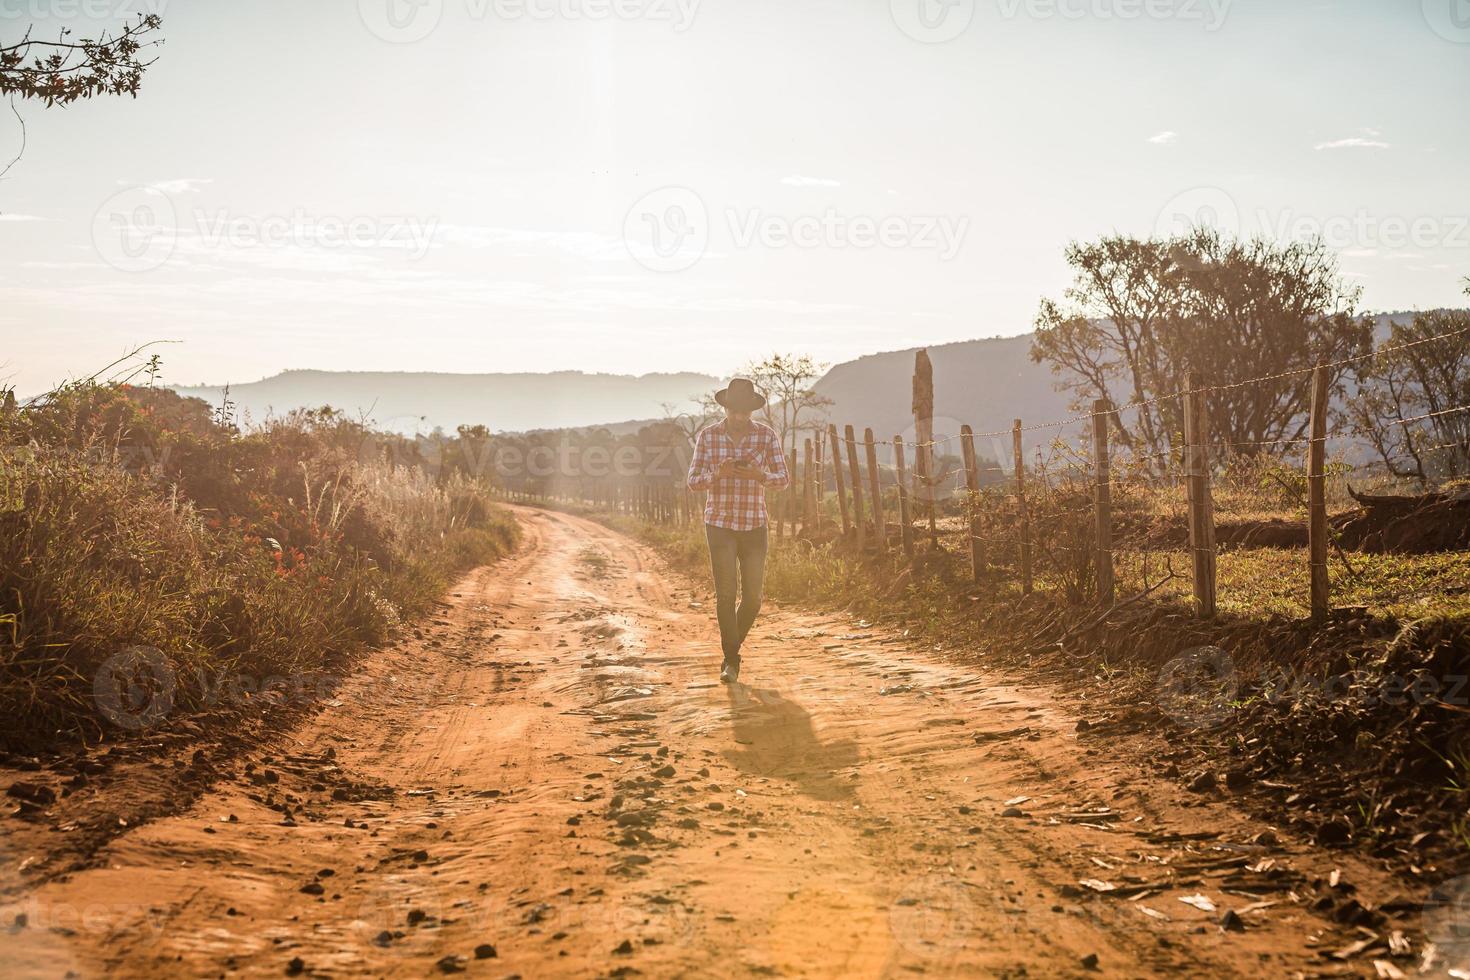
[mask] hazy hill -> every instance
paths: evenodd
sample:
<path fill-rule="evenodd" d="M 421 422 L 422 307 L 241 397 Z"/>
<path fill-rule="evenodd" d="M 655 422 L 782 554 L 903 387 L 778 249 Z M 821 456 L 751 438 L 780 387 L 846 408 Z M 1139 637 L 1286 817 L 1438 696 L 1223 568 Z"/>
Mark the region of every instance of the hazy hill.
<path fill-rule="evenodd" d="M 969 424 L 978 432 L 1006 430 L 1017 417 L 1027 425 L 1069 417 L 1075 413 L 1068 405 L 1067 396 L 1055 389 L 1056 377 L 1045 364 L 1033 363 L 1029 356 L 1032 334 L 1015 337 L 966 341 L 927 347 L 934 370 L 936 436 L 957 435 L 960 424 Z M 911 384 L 916 348 L 870 355 L 834 366 L 818 383 L 815 389 L 835 402 L 828 415 L 837 425 L 853 424 L 861 437 L 862 427 L 872 426 L 878 439 L 891 440 L 895 434 L 912 439 Z M 1411 321 L 1413 313 L 1387 313 L 1374 316 L 1375 335 L 1381 343 L 1394 323 Z M 1052 438 L 1053 430 L 1026 434 L 1026 446 Z M 996 446 L 986 437 L 976 447 L 983 456 L 996 457 Z M 1010 439 L 1001 438 L 1002 456 L 1010 453 Z"/>
<path fill-rule="evenodd" d="M 618 434 L 664 416 L 663 403 L 674 403 L 683 411 L 692 407 L 691 397 L 720 387 L 722 380 L 696 373 L 620 375 L 575 372 L 472 374 L 311 371 L 289 371 L 261 381 L 231 386 L 230 398 L 257 422 L 271 412 L 325 405 L 368 416 L 383 427 L 405 432 L 478 423 L 500 431 L 606 426 Z M 1030 425 L 1073 415 L 1047 366 L 1030 361 L 1031 333 L 1015 337 L 973 340 L 929 346 L 934 371 L 936 435 L 956 435 L 961 422 L 980 432 L 1008 429 L 1015 417 Z M 828 417 L 839 425 L 871 426 L 882 441 L 899 434 L 912 439 L 911 385 L 915 348 L 868 355 L 833 366 L 814 387 L 834 402 Z M 1411 313 L 1392 313 L 1375 317 L 1376 332 L 1381 341 L 1392 322 L 1411 318 Z M 223 394 L 219 387 L 178 388 L 217 405 Z M 997 447 L 986 437 L 978 447 L 983 456 L 994 456 Z M 1051 437 L 1049 432 L 1027 434 L 1027 446 Z M 1002 438 L 1000 448 L 1008 455 L 1010 440 Z"/>
<path fill-rule="evenodd" d="M 936 435 L 956 434 L 962 422 L 981 432 L 1009 428 L 1014 418 L 1039 421 L 1067 416 L 1067 397 L 1056 391 L 1050 369 L 1029 360 L 1030 334 L 1017 337 L 967 341 L 927 347 L 934 371 Z M 916 347 L 905 350 L 875 354 L 834 366 L 815 387 L 819 393 L 834 400 L 828 416 L 840 425 L 853 424 L 860 434 L 863 427 L 872 426 L 878 439 L 890 440 L 898 433 L 912 439 L 911 385 Z"/>
<path fill-rule="evenodd" d="M 296 408 L 329 405 L 353 415 L 366 415 L 383 428 L 405 432 L 431 430 L 437 426 L 451 432 L 458 424 L 483 424 L 496 431 L 586 426 L 620 419 L 661 417 L 665 401 L 687 409 L 691 396 L 719 387 L 718 379 L 695 373 L 630 375 L 590 374 L 573 371 L 537 373 L 463 374 L 294 370 L 255 382 L 230 385 L 229 396 L 240 412 L 257 421 L 272 413 L 279 415 Z M 219 405 L 224 394 L 220 387 L 178 387 L 179 392 Z"/>

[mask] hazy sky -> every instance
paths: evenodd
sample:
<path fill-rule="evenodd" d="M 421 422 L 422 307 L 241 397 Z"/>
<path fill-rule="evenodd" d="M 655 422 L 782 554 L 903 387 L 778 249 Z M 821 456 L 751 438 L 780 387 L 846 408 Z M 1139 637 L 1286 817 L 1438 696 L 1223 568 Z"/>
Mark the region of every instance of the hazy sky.
<path fill-rule="evenodd" d="M 175 383 L 247 381 L 284 369 L 726 371 L 773 348 L 808 351 L 829 362 L 877 350 L 1028 331 L 1039 300 L 1068 282 L 1061 250 L 1071 238 L 1172 230 L 1183 216 L 1207 215 L 1245 233 L 1324 234 L 1374 310 L 1459 305 L 1470 264 L 1470 0 L 151 0 L 0 0 L 0 39 L 92 26 L 80 13 L 162 12 L 165 41 L 137 99 L 105 98 L 59 110 L 21 104 L 29 144 L 0 187 L 0 375 L 27 393 L 99 367 L 133 344 L 167 338 L 165 379 Z M 0 158 L 19 149 L 19 123 L 0 118 Z"/>

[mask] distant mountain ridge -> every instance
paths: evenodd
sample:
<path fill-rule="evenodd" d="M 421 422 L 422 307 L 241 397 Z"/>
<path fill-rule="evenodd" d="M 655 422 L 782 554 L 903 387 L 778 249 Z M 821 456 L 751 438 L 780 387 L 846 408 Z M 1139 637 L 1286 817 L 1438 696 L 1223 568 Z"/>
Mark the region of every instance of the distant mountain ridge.
<path fill-rule="evenodd" d="M 452 432 L 459 424 L 483 424 L 495 431 L 583 427 L 620 419 L 661 417 L 665 402 L 687 411 L 699 395 L 719 386 L 718 378 L 696 373 L 654 373 L 638 376 L 579 372 L 458 374 L 419 372 L 343 372 L 316 370 L 290 370 L 260 381 L 230 385 L 228 391 L 237 413 L 256 422 L 300 408 L 330 407 L 370 419 L 382 429 L 406 433 L 431 431 L 437 427 Z M 174 387 L 179 393 L 219 405 L 225 396 L 224 386 Z"/>
<path fill-rule="evenodd" d="M 633 375 L 591 374 L 578 371 L 469 374 L 293 370 L 256 382 L 230 386 L 230 399 L 257 422 L 268 414 L 327 405 L 372 419 L 379 427 L 404 432 L 452 429 L 461 424 L 482 424 L 494 431 L 605 427 L 622 434 L 664 416 L 665 403 L 682 412 L 694 409 L 697 397 L 720 387 L 724 380 L 695 372 Z M 969 340 L 927 346 L 934 370 L 936 437 L 957 435 L 962 422 L 979 432 L 1005 431 L 1017 417 L 1028 425 L 1070 417 L 1073 412 L 1048 366 L 1030 360 L 1031 333 L 1010 337 Z M 867 355 L 834 365 L 813 387 L 832 402 L 827 417 L 840 426 L 872 427 L 878 440 L 889 441 L 897 434 L 912 439 L 911 384 L 915 353 L 919 347 Z M 1411 320 L 1413 312 L 1374 314 L 1375 336 L 1381 343 L 1394 323 Z M 1009 438 L 981 438 L 978 451 L 991 458 L 1010 454 Z M 222 387 L 178 387 L 178 391 L 219 405 Z M 1046 431 L 1026 434 L 1027 448 L 1054 435 Z"/>

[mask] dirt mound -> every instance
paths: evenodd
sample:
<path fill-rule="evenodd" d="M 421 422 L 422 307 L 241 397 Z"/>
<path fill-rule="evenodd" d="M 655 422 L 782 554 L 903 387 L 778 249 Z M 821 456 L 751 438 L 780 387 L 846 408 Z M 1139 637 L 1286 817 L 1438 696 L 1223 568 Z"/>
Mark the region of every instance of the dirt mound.
<path fill-rule="evenodd" d="M 1415 496 L 1383 496 L 1352 494 L 1363 508 L 1334 522 L 1343 546 L 1369 553 L 1396 553 L 1419 554 L 1470 548 L 1470 492 L 1442 493 Z"/>

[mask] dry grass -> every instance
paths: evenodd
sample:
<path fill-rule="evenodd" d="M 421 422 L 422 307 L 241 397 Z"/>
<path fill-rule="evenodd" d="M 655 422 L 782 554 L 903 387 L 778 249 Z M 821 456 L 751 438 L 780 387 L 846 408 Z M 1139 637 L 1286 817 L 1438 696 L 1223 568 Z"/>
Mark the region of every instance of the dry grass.
<path fill-rule="evenodd" d="M 115 733 L 97 713 L 93 685 L 101 667 L 121 652 L 140 645 L 162 651 L 178 680 L 177 701 L 186 710 L 202 706 L 211 678 L 227 673 L 256 678 L 316 672 L 336 657 L 384 637 L 403 619 L 421 614 L 463 568 L 490 560 L 512 545 L 516 527 L 478 488 L 460 481 L 443 486 L 419 471 L 358 462 L 351 450 L 355 435 L 338 416 L 304 416 L 243 435 L 209 417 L 208 409 L 167 393 L 92 386 L 59 393 L 46 403 L 15 413 L 0 424 L 0 715 L 7 719 L 0 742 L 25 744 L 66 732 L 88 736 Z"/>

